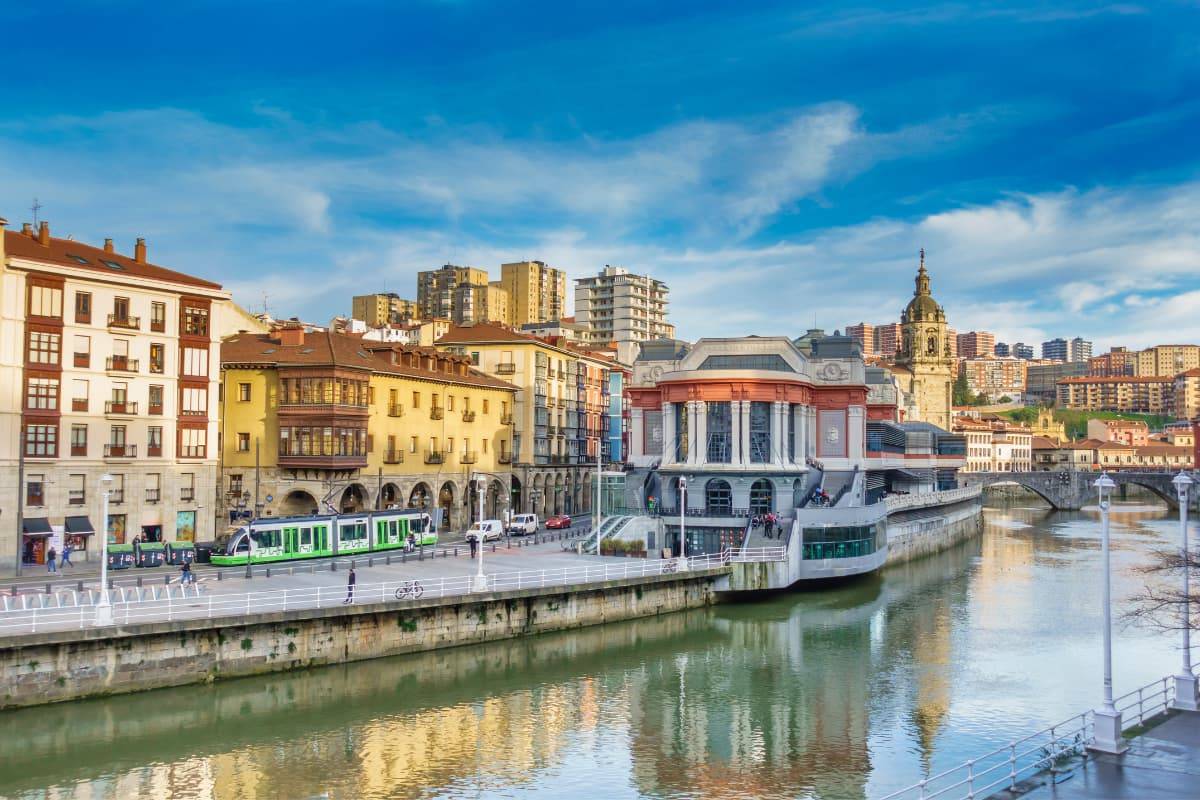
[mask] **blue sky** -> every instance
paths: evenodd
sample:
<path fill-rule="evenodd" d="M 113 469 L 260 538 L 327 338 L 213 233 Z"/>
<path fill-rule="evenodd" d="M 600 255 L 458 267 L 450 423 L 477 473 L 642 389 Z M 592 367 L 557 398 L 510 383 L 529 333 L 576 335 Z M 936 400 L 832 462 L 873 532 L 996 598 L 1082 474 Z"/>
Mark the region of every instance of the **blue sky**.
<path fill-rule="evenodd" d="M 656 2 L 492 3 L 480 2 L 181 2 L 146 4 L 115 1 L 9 7 L 0 47 L 8 99 L 0 113 L 0 216 L 26 221 L 35 195 L 55 233 L 96 243 L 111 235 L 125 251 L 145 235 L 154 261 L 223 282 L 247 308 L 320 321 L 349 310 L 349 295 L 377 289 L 415 295 L 415 273 L 449 261 L 497 270 L 502 261 L 537 257 L 580 276 L 615 263 L 668 280 L 680 336 L 801 333 L 807 327 L 894 320 L 910 294 L 918 249 L 925 246 L 936 293 L 957 330 L 987 329 L 1010 341 L 1082 335 L 1104 346 L 1200 340 L 1200 10 L 1196 2 L 1155 4 L 987 3 L 858 6 L 785 3 Z"/>

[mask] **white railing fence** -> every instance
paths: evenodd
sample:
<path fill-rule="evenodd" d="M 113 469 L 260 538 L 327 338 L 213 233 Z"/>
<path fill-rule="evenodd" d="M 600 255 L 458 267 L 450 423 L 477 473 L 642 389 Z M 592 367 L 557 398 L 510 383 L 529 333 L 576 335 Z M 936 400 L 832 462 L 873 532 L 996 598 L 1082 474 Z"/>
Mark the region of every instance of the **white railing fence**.
<path fill-rule="evenodd" d="M 891 512 L 934 505 L 940 505 L 968 500 L 981 495 L 983 487 L 976 485 L 927 493 L 906 495 L 895 495 L 885 498 L 887 510 Z"/>
<path fill-rule="evenodd" d="M 746 548 L 731 552 L 728 559 L 728 563 L 750 563 L 780 561 L 785 561 L 787 557 L 787 548 L 783 546 L 774 546 L 772 547 Z"/>
<path fill-rule="evenodd" d="M 1093 711 L 1089 710 L 1058 724 L 1016 740 L 887 795 L 879 800 L 969 800 L 988 797 L 1003 790 L 1014 788 L 1017 783 L 1045 771 L 1070 772 L 1088 758 L 1087 745 L 1094 736 Z M 1173 678 L 1168 676 L 1115 699 L 1114 706 L 1123 713 L 1122 724 L 1124 729 L 1130 729 L 1167 710 L 1173 701 Z"/>
<path fill-rule="evenodd" d="M 108 591 L 114 626 L 145 622 L 211 618 L 329 607 L 346 603 L 350 597 L 349 586 L 341 585 L 221 594 L 193 586 L 115 588 Z M 528 570 L 485 574 L 486 591 L 502 591 L 648 577 L 724 566 L 730 562 L 730 550 L 714 553 L 682 559 L 626 559 L 621 563 L 609 563 L 545 570 Z M 0 611 L 0 636 L 22 635 L 50 629 L 82 629 L 95 626 L 98 590 L 64 605 L 23 607 L 26 595 L 4 598 L 16 602 L 16 607 Z M 352 597 L 354 603 L 398 603 L 472 593 L 475 585 L 475 574 L 355 584 Z"/>

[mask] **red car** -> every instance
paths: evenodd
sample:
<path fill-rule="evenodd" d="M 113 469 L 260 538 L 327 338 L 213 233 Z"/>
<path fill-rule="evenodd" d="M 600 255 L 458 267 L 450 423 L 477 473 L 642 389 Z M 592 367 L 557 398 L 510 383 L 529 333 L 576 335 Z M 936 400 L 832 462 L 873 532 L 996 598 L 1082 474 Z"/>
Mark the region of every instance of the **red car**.
<path fill-rule="evenodd" d="M 571 517 L 564 515 L 556 515 L 547 519 L 545 525 L 547 529 L 563 529 L 570 528 L 572 524 Z"/>

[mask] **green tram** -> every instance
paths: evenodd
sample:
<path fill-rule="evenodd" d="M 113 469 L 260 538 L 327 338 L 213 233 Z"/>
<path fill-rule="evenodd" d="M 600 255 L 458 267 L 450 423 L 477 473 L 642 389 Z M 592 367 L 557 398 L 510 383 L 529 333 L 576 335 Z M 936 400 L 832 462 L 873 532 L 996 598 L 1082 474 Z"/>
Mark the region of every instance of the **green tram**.
<path fill-rule="evenodd" d="M 416 509 L 395 509 L 353 514 L 260 518 L 216 540 L 211 559 L 212 564 L 227 566 L 352 555 L 404 549 L 410 545 L 415 546 L 437 545 L 438 539 L 437 527 L 429 514 Z"/>

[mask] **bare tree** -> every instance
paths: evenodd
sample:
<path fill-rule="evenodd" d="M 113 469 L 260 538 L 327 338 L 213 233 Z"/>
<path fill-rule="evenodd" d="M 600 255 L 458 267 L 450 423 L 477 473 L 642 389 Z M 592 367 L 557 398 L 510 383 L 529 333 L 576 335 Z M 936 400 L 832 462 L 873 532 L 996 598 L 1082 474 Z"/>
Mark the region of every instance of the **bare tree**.
<path fill-rule="evenodd" d="M 1189 591 L 1184 595 L 1183 585 L 1184 555 L 1179 547 L 1156 552 L 1150 563 L 1137 570 L 1148 578 L 1145 587 L 1131 598 L 1133 607 L 1124 615 L 1127 620 L 1163 630 L 1182 630 L 1184 620 L 1184 608 L 1188 608 L 1192 630 L 1200 629 L 1200 554 L 1193 549 L 1188 555 L 1186 561 L 1189 574 Z"/>

